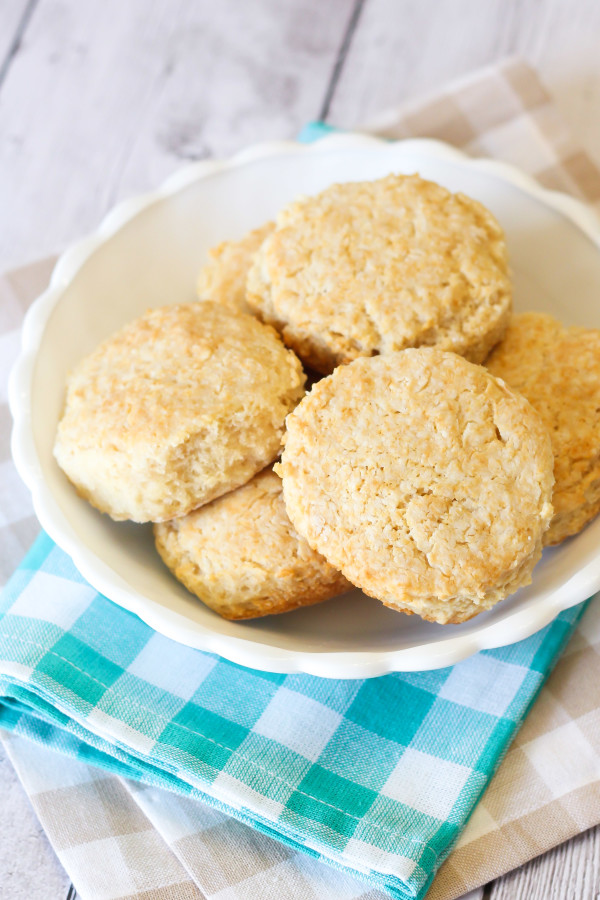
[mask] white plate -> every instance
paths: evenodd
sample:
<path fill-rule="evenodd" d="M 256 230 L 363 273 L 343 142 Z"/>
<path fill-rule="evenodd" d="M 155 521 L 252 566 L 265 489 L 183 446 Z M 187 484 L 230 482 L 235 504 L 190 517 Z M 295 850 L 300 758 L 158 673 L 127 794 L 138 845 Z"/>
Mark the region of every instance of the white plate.
<path fill-rule="evenodd" d="M 313 193 L 336 181 L 371 179 L 393 172 L 415 172 L 479 199 L 495 213 L 506 231 L 514 276 L 516 309 L 546 310 L 568 323 L 600 327 L 600 226 L 594 215 L 574 199 L 544 190 L 515 169 L 492 161 L 474 161 L 438 142 L 424 140 L 389 143 L 357 135 L 332 135 L 309 147 L 288 143 L 261 144 L 226 162 L 202 162 L 175 175 L 156 193 L 120 204 L 104 221 L 96 234 L 69 249 L 58 262 L 49 290 L 36 301 L 25 321 L 22 353 L 11 374 L 10 401 L 14 419 L 13 455 L 20 474 L 31 489 L 39 521 L 95 588 L 170 638 L 258 669 L 344 678 L 375 676 L 391 671 L 430 669 L 450 665 L 481 649 L 500 646 L 527 637 L 550 622 L 559 611 L 580 602 L 600 588 L 600 519 L 557 549 L 546 551 L 534 574 L 533 584 L 462 626 L 439 626 L 394 612 L 356 592 L 315 607 L 244 623 L 226 622 L 200 603 L 172 578 L 155 553 L 149 527 L 111 521 L 79 498 L 53 460 L 52 449 L 67 373 L 74 363 L 120 326 L 151 307 L 192 300 L 197 272 L 209 247 L 226 238 L 235 238 L 272 217 L 281 206 L 301 193 Z"/>

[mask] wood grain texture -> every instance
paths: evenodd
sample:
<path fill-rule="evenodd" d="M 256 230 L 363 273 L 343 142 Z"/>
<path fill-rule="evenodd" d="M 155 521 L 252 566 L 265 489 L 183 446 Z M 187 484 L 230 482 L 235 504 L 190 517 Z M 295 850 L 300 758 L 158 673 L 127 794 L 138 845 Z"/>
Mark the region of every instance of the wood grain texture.
<path fill-rule="evenodd" d="M 489 900 L 597 900 L 600 893 L 600 829 L 596 828 L 582 834 L 545 855 L 495 881 L 489 891 Z"/>
<path fill-rule="evenodd" d="M 19 38 L 21 33 L 27 26 L 27 21 L 32 11 L 29 7 L 32 0 L 6 0 L 0 3 L 0 84 L 4 73 L 8 71 L 14 57 L 19 49 Z"/>
<path fill-rule="evenodd" d="M 0 829 L 0 899 L 5 900 L 47 900 L 66 897 L 70 880 L 56 857 L 34 812 L 30 805 L 17 777 L 0 744 L 0 790 L 2 817 Z"/>
<path fill-rule="evenodd" d="M 600 48 L 600 4 L 595 0 L 493 0 L 366 0 L 330 109 L 329 120 L 344 127 L 354 127 L 388 107 L 440 88 L 450 80 L 464 75 L 477 67 L 491 64 L 512 55 L 520 56 L 535 66 L 579 140 L 600 164 L 600 74 L 598 60 Z"/>
<path fill-rule="evenodd" d="M 102 0 L 40 0 L 0 93 L 0 266 L 47 253 L 95 227 L 104 212 L 125 195 L 150 189 L 185 161 L 229 153 L 256 140 L 294 136 L 303 122 L 318 115 L 354 0 L 292 0 L 283 4 L 273 0 L 245 3 L 234 0 L 191 2 L 187 0 Z"/>

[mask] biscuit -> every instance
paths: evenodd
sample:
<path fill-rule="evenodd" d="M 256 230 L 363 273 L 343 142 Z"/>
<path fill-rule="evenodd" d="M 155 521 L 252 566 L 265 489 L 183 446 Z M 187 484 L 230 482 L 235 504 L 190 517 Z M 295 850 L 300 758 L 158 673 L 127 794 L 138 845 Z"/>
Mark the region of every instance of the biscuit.
<path fill-rule="evenodd" d="M 253 260 L 254 256 L 265 239 L 274 228 L 274 223 L 270 222 L 252 231 L 239 241 L 226 241 L 208 250 L 209 260 L 199 273 L 197 283 L 197 294 L 200 299 L 209 299 L 244 312 L 252 312 L 246 302 L 246 284 L 248 272 Z"/>
<path fill-rule="evenodd" d="M 554 516 L 544 538 L 545 545 L 556 544 L 581 530 L 600 510 L 600 331 L 577 327 L 565 328 L 548 314 L 527 313 L 513 316 L 504 339 L 492 353 L 486 364 L 492 374 L 503 379 L 526 398 L 539 413 L 551 436 L 554 459 L 555 486 L 553 496 Z"/>
<path fill-rule="evenodd" d="M 550 439 L 538 413 L 521 397 L 484 369 L 454 354 L 423 347 L 352 362 L 316 384 L 287 419 L 285 446 L 280 467 L 287 512 L 297 531 L 354 585 L 393 608 L 444 624 L 462 622 L 487 609 L 530 580 L 532 568 L 541 555 L 542 537 L 552 515 L 553 460 Z"/>
<path fill-rule="evenodd" d="M 511 289 L 507 268 L 507 254 L 503 231 L 491 213 L 478 202 L 415 176 L 391 175 L 379 181 L 333 185 L 315 197 L 304 198 L 284 208 L 277 217 L 276 228 L 259 248 L 248 276 L 247 302 L 262 320 L 275 326 L 305 364 L 325 374 L 357 357 L 375 355 L 423 345 L 435 345 L 480 363 L 503 335 L 511 306 Z"/>
<path fill-rule="evenodd" d="M 126 326 L 78 364 L 68 380 L 64 412 L 60 422 L 54 451 L 57 461 L 81 494 L 99 509 L 118 520 L 161 521 L 182 515 L 249 480 L 280 453 L 285 417 L 303 395 L 304 373 L 296 356 L 284 347 L 274 330 L 247 315 L 208 301 L 155 309 Z"/>
<path fill-rule="evenodd" d="M 243 619 L 283 612 L 324 601 L 353 587 L 296 533 L 285 511 L 280 479 L 268 468 L 243 486 L 182 518 L 153 526 L 157 549 L 166 564 L 180 581 L 209 607 L 227 619 Z"/>

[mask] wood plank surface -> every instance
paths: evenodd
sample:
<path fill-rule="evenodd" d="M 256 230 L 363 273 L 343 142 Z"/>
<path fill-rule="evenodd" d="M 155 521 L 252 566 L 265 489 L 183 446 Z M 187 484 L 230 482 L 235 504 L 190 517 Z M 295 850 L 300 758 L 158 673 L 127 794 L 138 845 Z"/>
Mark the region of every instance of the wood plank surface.
<path fill-rule="evenodd" d="M 596 828 L 582 834 L 545 855 L 495 881 L 488 891 L 488 900 L 598 900 L 600 888 L 600 829 Z"/>
<path fill-rule="evenodd" d="M 535 66 L 579 140 L 600 165 L 600 3 L 595 0 L 484 0 L 366 0 L 329 111 L 330 122 L 346 127 L 358 126 L 388 107 L 440 88 L 450 80 L 464 75 L 478 67 L 491 64 L 508 56 L 519 55 Z"/>
<path fill-rule="evenodd" d="M 50 253 L 94 227 L 101 216 L 119 197 L 152 187 L 184 161 L 229 153 L 256 140 L 294 136 L 302 124 L 326 109 L 330 121 L 350 128 L 388 107 L 437 88 L 450 79 L 511 54 L 520 54 L 537 67 L 580 140 L 600 162 L 600 4 L 595 0 L 355 0 L 219 0 L 0 0 L 0 267 Z M 7 761 L 0 756 L 0 790 L 3 812 L 0 822 L 0 899 L 52 900 L 66 896 L 68 883 Z M 600 829 L 594 829 L 474 893 L 470 900 L 596 900 L 600 891 Z"/>
<path fill-rule="evenodd" d="M 0 3 L 0 86 L 14 59 L 20 48 L 21 36 L 25 31 L 37 0 L 6 0 Z"/>
<path fill-rule="evenodd" d="M 149 189 L 187 160 L 230 153 L 256 140 L 293 137 L 302 123 L 318 115 L 355 0 L 292 0 L 281 5 L 277 0 L 244 3 L 234 0 L 192 3 L 187 0 L 102 0 L 39 0 L 0 92 L 0 266 L 56 251 L 69 241 L 95 227 L 104 212 L 125 195 Z"/>
<path fill-rule="evenodd" d="M 62 900 L 69 890 L 70 880 L 56 856 L 25 794 L 15 773 L 0 744 L 0 804 L 1 813 L 0 836 L 0 900 Z"/>

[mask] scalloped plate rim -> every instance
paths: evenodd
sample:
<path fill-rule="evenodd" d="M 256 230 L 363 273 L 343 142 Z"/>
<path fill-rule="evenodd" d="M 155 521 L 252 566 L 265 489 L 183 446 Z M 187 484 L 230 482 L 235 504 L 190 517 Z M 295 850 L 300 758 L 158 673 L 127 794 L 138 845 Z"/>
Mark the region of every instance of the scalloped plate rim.
<path fill-rule="evenodd" d="M 87 259 L 108 239 L 147 208 L 216 172 L 260 159 L 291 153 L 316 154 L 361 146 L 385 148 L 395 145 L 435 158 L 456 161 L 508 182 L 572 221 L 600 250 L 600 219 L 578 199 L 540 186 L 533 178 L 508 163 L 482 158 L 474 159 L 454 147 L 434 139 L 420 138 L 392 142 L 370 135 L 345 132 L 328 135 L 308 146 L 292 141 L 269 141 L 252 145 L 227 160 L 205 160 L 185 166 L 168 177 L 157 190 L 123 200 L 105 215 L 95 232 L 67 247 L 56 262 L 48 288 L 33 302 L 24 319 L 20 353 L 11 370 L 9 380 L 9 405 L 13 420 L 11 447 L 16 469 L 31 492 L 36 515 L 45 531 L 71 558 L 83 577 L 98 591 L 135 614 L 155 630 L 183 644 L 217 654 L 242 665 L 278 673 L 304 673 L 333 678 L 373 677 L 397 671 L 421 671 L 450 666 L 481 650 L 500 647 L 529 637 L 552 621 L 558 613 L 581 602 L 600 587 L 600 554 L 561 586 L 540 599 L 534 608 L 516 610 L 499 622 L 489 624 L 472 633 L 397 650 L 365 651 L 299 651 L 217 633 L 198 623 L 193 623 L 176 611 L 155 605 L 152 601 L 120 583 L 122 579 L 77 538 L 42 477 L 31 428 L 31 386 L 36 355 L 50 314 Z"/>

